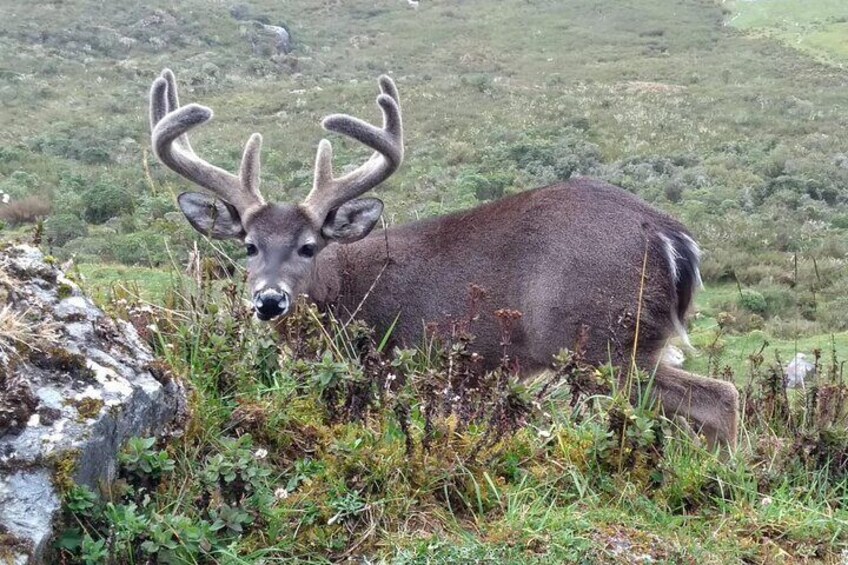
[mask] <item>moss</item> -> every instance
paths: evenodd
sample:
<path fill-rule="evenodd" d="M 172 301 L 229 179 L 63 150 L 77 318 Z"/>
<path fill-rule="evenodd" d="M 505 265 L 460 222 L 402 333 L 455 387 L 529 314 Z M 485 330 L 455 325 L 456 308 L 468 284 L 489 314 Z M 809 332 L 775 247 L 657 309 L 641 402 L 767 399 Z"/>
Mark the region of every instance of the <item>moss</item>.
<path fill-rule="evenodd" d="M 33 350 L 30 355 L 30 361 L 37 367 L 44 370 L 62 372 L 68 373 L 73 378 L 80 379 L 86 381 L 91 381 L 95 379 L 95 372 L 88 367 L 84 356 L 70 352 L 61 348 L 56 347 L 43 351 L 37 351 Z"/>
<path fill-rule="evenodd" d="M 151 373 L 151 374 L 155 380 L 164 386 L 172 382 L 173 378 L 173 372 L 171 367 L 164 361 L 156 359 L 150 362 L 145 365 L 144 369 Z"/>
<path fill-rule="evenodd" d="M 78 449 L 73 449 L 54 455 L 49 461 L 54 470 L 52 478 L 54 484 L 63 497 L 75 484 L 74 477 L 78 464 L 81 453 Z"/>
<path fill-rule="evenodd" d="M 15 377 L 11 370 L 7 370 L 0 362 L 0 428 L 15 433 L 23 429 L 27 424 L 30 417 L 35 411 L 38 405 L 38 399 L 34 396 L 30 387 L 26 380 L 20 376 Z"/>
<path fill-rule="evenodd" d="M 104 405 L 104 401 L 102 399 L 90 397 L 86 397 L 76 400 L 66 400 L 64 404 L 73 406 L 78 411 L 78 421 L 82 422 L 87 419 L 93 419 L 97 417 Z"/>
<path fill-rule="evenodd" d="M 72 286 L 66 283 L 62 283 L 57 287 L 57 292 L 59 299 L 63 299 L 71 297 L 73 294 L 74 290 Z"/>

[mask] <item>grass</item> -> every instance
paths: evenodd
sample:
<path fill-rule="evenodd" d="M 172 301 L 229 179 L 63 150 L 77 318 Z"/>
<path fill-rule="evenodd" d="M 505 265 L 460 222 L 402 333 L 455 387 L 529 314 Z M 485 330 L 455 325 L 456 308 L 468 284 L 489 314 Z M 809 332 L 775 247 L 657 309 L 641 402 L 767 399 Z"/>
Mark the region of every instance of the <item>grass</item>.
<path fill-rule="evenodd" d="M 695 314 L 689 334 L 697 353 L 687 359 L 686 368 L 699 374 L 710 374 L 729 366 L 738 379 L 737 384 L 744 384 L 752 355 L 763 354 L 768 362 L 781 362 L 784 366 L 798 353 L 804 353 L 812 360 L 814 350 L 820 350 L 823 359 L 828 359 L 834 354 L 843 360 L 848 354 L 848 332 L 839 332 L 815 334 L 801 333 L 795 338 L 779 337 L 769 330 L 768 323 L 760 330 L 735 330 L 731 327 L 722 329 L 718 320 L 729 312 L 738 314 L 740 309 L 737 305 L 739 294 L 738 286 L 731 284 L 709 285 L 696 295 Z M 799 326 L 803 326 L 804 322 L 799 316 L 795 318 Z M 785 322 L 792 326 L 794 320 L 790 319 Z"/>
<path fill-rule="evenodd" d="M 156 269 L 147 267 L 118 265 L 114 264 L 99 264 L 83 263 L 76 268 L 88 293 L 100 303 L 108 302 L 109 298 L 116 296 L 127 296 L 153 303 L 162 303 L 175 282 L 181 275 L 171 270 Z"/>
<path fill-rule="evenodd" d="M 818 0 L 814 2 L 801 2 L 790 0 L 761 0 L 759 1 L 735 1 L 730 3 L 734 12 L 729 21 L 735 27 L 757 34 L 775 38 L 791 47 L 810 54 L 828 62 L 843 64 L 848 61 L 848 44 L 845 39 L 848 28 L 848 8 L 845 3 L 838 0 Z"/>

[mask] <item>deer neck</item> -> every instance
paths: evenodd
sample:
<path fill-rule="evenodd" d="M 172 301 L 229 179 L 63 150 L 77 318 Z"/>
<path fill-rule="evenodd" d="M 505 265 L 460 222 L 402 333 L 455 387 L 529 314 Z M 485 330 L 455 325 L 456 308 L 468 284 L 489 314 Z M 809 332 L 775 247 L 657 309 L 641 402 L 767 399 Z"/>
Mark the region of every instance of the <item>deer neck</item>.
<path fill-rule="evenodd" d="M 369 245 L 367 239 L 346 245 L 331 244 L 319 254 L 307 292 L 309 298 L 321 308 L 337 305 L 343 308 L 355 308 L 363 298 L 374 281 L 374 277 L 378 276 L 387 261 L 384 249 Z"/>

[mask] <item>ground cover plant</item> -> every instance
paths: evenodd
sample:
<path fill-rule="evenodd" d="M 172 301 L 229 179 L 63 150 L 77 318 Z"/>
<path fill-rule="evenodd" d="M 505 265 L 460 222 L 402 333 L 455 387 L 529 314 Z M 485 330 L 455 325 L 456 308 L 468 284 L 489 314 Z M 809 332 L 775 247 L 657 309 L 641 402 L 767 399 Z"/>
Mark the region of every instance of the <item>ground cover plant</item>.
<path fill-rule="evenodd" d="M 186 283 L 168 297 L 169 308 L 152 308 L 116 298 L 110 308 L 132 320 L 163 360 L 159 369 L 166 378 L 185 378 L 192 387 L 193 420 L 183 436 L 157 443 L 152 437 L 132 440 L 121 457 L 120 479 L 103 494 L 72 486 L 65 493 L 66 527 L 55 542 L 63 563 L 266 563 L 290 559 L 312 562 L 365 559 L 398 562 L 632 562 L 646 557 L 663 562 L 714 563 L 732 561 L 767 562 L 781 558 L 836 563 L 848 545 L 848 511 L 844 506 L 848 474 L 844 366 L 833 351 L 820 352 L 818 377 L 803 393 L 786 393 L 780 368 L 752 356 L 743 391 L 744 424 L 740 449 L 732 456 L 711 453 L 655 410 L 644 394 L 632 406 L 617 388 L 614 368 L 585 366 L 578 351 L 561 353 L 549 374 L 529 383 L 517 383 L 510 370 L 508 338 L 501 369 L 484 375 L 466 346 L 473 340 L 473 321 L 461 321 L 417 349 L 387 351 L 384 338 L 357 324 L 345 326 L 304 303 L 280 330 L 287 339 L 282 344 L 252 319 L 235 283 Z M 633 385 L 647 392 L 651 375 L 633 375 Z M 502 314 L 503 332 L 508 337 L 511 315 Z"/>

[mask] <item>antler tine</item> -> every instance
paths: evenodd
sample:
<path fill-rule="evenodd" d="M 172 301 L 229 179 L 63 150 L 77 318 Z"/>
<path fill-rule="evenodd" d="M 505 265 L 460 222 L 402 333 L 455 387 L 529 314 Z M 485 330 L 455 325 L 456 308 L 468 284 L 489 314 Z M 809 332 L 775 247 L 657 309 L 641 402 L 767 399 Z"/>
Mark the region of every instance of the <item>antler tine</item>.
<path fill-rule="evenodd" d="M 401 113 L 397 88 L 389 76 L 383 75 L 379 78 L 381 94 L 376 98 L 383 115 L 383 127 L 378 128 L 357 118 L 343 114 L 336 114 L 326 117 L 322 122 L 323 128 L 351 137 L 376 151 L 368 161 L 352 172 L 339 178 L 332 177 L 332 145 L 325 139 L 320 141 L 316 157 L 314 185 L 303 205 L 321 220 L 332 210 L 347 201 L 357 197 L 383 182 L 396 171 L 402 162 L 404 152 Z"/>
<path fill-rule="evenodd" d="M 150 98 L 151 141 L 155 153 L 162 163 L 190 181 L 208 190 L 232 205 L 243 215 L 252 209 L 265 203 L 259 191 L 260 154 L 262 138 L 258 133 L 252 135 L 246 144 L 238 176 L 213 165 L 197 156 L 189 143 L 188 132 L 195 127 L 211 120 L 213 116 L 212 109 L 197 104 L 179 105 L 175 76 L 168 68 L 152 84 Z"/>

